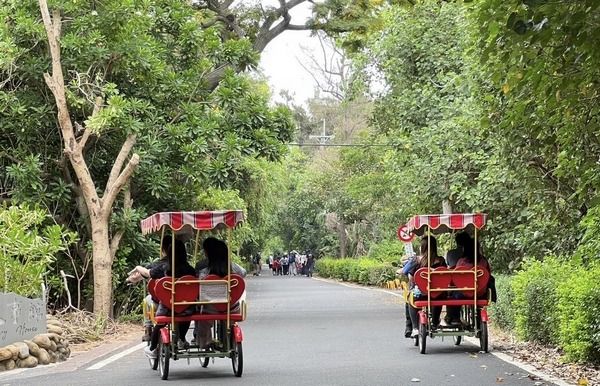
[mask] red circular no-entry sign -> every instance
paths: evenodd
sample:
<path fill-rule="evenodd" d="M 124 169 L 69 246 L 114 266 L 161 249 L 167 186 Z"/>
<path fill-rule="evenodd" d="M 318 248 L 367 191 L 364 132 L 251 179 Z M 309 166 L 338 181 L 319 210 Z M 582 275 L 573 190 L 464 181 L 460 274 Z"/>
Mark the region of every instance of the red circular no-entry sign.
<path fill-rule="evenodd" d="M 407 243 L 412 241 L 414 237 L 414 234 L 409 233 L 408 228 L 406 225 L 402 225 L 398 228 L 397 233 L 397 235 L 400 241 L 404 242 L 408 242 Z"/>

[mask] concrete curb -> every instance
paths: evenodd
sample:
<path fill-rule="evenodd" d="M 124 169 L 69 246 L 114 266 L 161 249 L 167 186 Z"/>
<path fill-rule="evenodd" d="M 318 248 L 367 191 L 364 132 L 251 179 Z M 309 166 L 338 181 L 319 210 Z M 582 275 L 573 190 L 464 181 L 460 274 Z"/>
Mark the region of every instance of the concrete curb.
<path fill-rule="evenodd" d="M 73 371 L 84 368 L 93 362 L 99 361 L 109 356 L 115 352 L 129 348 L 139 344 L 141 340 L 142 331 L 140 328 L 140 334 L 128 334 L 124 336 L 119 340 L 103 343 L 87 351 L 76 351 L 72 353 L 68 360 L 48 365 L 39 366 L 32 368 L 15 369 L 10 371 L 0 372 L 0 383 L 6 383 L 6 381 L 14 381 L 39 376 Z"/>

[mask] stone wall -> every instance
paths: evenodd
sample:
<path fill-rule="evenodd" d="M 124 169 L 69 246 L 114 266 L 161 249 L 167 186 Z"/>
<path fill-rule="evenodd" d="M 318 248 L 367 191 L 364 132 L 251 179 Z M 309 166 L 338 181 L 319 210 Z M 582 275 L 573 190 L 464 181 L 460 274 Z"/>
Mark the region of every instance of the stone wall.
<path fill-rule="evenodd" d="M 13 343 L 7 346 L 0 347 L 0 371 L 11 370 L 17 368 L 29 368 L 65 360 L 69 357 L 70 353 L 69 343 L 65 336 L 63 325 L 59 320 L 49 314 L 47 317 L 47 333 L 38 334 L 31 339 Z"/>

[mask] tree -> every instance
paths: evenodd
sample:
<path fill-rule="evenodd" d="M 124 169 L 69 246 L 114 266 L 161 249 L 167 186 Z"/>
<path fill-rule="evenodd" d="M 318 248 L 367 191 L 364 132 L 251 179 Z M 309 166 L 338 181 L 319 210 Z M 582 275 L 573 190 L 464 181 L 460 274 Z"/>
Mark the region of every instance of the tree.
<path fill-rule="evenodd" d="M 97 187 L 84 158 L 83 150 L 93 128 L 81 126 L 81 136 L 76 138 L 75 129 L 68 106 L 62 67 L 60 45 L 59 40 L 61 36 L 62 24 L 60 12 L 55 9 L 51 19 L 46 0 L 39 0 L 42 17 L 47 35 L 52 65 L 52 74 L 45 73 L 44 78 L 55 99 L 58 112 L 58 121 L 63 141 L 64 151 L 76 175 L 89 218 L 93 247 L 94 297 L 94 312 L 110 315 L 110 306 L 112 299 L 112 280 L 111 269 L 115 253 L 120 241 L 119 233 L 111 238 L 109 234 L 109 222 L 117 196 L 132 175 L 139 162 L 139 156 L 135 153 L 129 158 L 130 153 L 136 141 L 135 133 L 128 134 L 114 163 L 101 198 L 97 192 Z M 103 107 L 104 102 L 101 96 L 96 96 L 94 110 L 88 121 L 92 122 Z M 131 206 L 130 201 L 126 199 L 124 206 Z"/>
<path fill-rule="evenodd" d="M 10 55 L 4 56 L 1 65 L 3 87 L 0 91 L 0 142 L 7 175 L 12 182 L 11 198 L 16 201 L 31 201 L 46 206 L 61 224 L 78 229 L 80 236 L 76 256 L 86 260 L 89 246 L 92 250 L 94 275 L 94 308 L 97 313 L 111 314 L 112 266 L 123 271 L 123 262 L 117 260 L 117 248 L 125 238 L 128 245 L 124 252 L 148 256 L 148 249 L 135 230 L 143 216 L 152 211 L 197 207 L 198 191 L 207 186 L 235 189 L 245 185 L 244 160 L 257 157 L 276 162 L 286 149 L 281 144 L 291 136 L 293 128 L 288 111 L 281 107 L 268 108 L 268 91 L 264 86 L 229 70 L 222 73 L 217 87 L 209 89 L 207 73 L 226 62 L 233 67 L 255 64 L 256 54 L 247 38 L 222 43 L 219 25 L 205 27 L 193 8 L 179 1 L 128 3 L 109 1 L 88 4 L 57 1 L 52 3 L 52 17 L 45 2 L 30 1 L 4 3 L 0 8 L 3 21 L 0 38 Z M 48 70 L 45 88 L 40 78 Z M 122 201 L 117 195 L 127 185 Z M 41 8 L 44 24 L 38 22 Z M 140 172 L 131 177 L 135 168 Z"/>

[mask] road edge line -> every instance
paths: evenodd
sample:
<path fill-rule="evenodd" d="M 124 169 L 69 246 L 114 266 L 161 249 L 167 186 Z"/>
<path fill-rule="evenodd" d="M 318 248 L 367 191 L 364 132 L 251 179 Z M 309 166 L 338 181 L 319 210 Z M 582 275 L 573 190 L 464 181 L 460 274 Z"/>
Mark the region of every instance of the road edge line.
<path fill-rule="evenodd" d="M 145 341 L 118 353 L 111 356 L 101 361 L 100 361 L 89 367 L 85 370 L 97 370 L 115 361 L 136 351 L 146 346 L 147 344 Z"/>

